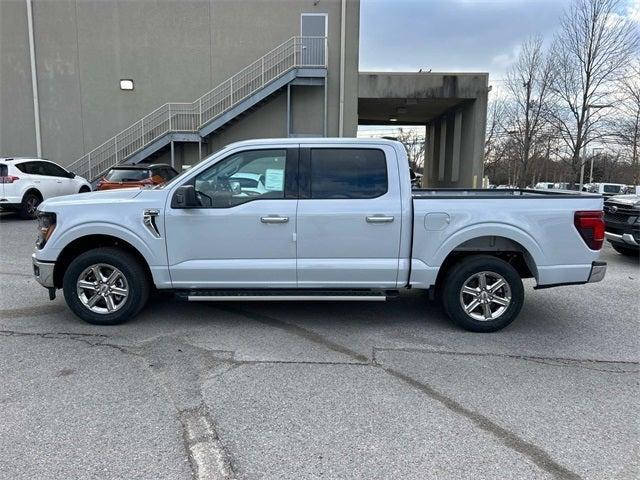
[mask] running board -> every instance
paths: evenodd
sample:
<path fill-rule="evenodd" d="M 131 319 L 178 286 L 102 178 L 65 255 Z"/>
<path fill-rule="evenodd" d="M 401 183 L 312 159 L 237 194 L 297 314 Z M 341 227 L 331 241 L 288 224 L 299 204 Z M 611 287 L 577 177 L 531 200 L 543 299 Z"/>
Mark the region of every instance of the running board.
<path fill-rule="evenodd" d="M 396 292 L 373 291 L 361 290 L 339 290 L 335 291 L 319 290 L 305 290 L 195 290 L 178 292 L 177 295 L 188 301 L 305 301 L 384 301 Z"/>

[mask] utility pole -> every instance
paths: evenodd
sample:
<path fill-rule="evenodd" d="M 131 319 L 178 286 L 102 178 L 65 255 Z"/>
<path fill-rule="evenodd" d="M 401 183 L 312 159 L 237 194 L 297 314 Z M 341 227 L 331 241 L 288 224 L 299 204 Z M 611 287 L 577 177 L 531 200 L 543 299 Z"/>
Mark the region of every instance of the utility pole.
<path fill-rule="evenodd" d="M 583 152 L 586 147 L 588 143 L 588 139 L 590 122 L 590 112 L 592 108 L 599 110 L 605 108 L 611 107 L 614 105 L 608 104 L 604 105 L 588 104 L 586 110 L 585 129 L 584 134 L 584 138 L 580 152 L 580 162 L 581 166 L 580 173 L 580 178 L 579 191 L 582 191 L 584 183 L 584 176 L 585 164 Z M 592 161 L 592 167 L 593 165 L 593 159 Z"/>
<path fill-rule="evenodd" d="M 594 158 L 595 156 L 600 154 L 600 152 L 604 149 L 601 147 L 596 147 L 592 149 L 592 154 L 590 160 L 590 167 L 589 184 L 593 183 L 593 174 Z M 598 151 L 598 153 L 595 152 Z"/>

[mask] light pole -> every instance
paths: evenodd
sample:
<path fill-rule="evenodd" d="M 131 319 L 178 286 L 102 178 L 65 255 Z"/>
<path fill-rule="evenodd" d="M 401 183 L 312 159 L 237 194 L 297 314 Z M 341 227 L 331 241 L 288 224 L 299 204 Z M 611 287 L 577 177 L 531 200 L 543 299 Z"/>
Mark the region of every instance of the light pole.
<path fill-rule="evenodd" d="M 581 147 L 580 154 L 580 178 L 579 191 L 582 191 L 584 183 L 584 168 L 585 166 L 584 157 L 582 154 L 582 149 L 587 143 L 590 121 L 590 112 L 592 108 L 599 110 L 605 108 L 612 107 L 612 104 L 599 105 L 595 104 L 587 104 L 586 109 L 586 114 L 584 136 L 584 140 Z"/>
<path fill-rule="evenodd" d="M 601 147 L 595 147 L 592 149 L 592 153 L 590 161 L 590 167 L 589 184 L 593 183 L 593 172 L 594 158 L 595 156 L 600 154 L 600 152 L 604 149 Z"/>

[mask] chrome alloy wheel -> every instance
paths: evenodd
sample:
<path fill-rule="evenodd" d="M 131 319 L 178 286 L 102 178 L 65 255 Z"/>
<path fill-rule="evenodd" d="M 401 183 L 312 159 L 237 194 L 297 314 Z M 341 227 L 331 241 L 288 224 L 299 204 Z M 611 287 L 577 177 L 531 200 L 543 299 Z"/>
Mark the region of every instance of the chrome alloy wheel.
<path fill-rule="evenodd" d="M 31 216 L 35 215 L 40 202 L 38 198 L 33 195 L 26 199 L 26 209 L 27 213 Z"/>
<path fill-rule="evenodd" d="M 100 263 L 92 265 L 84 270 L 79 276 L 76 285 L 77 295 L 83 305 L 93 312 L 100 314 L 109 314 L 118 310 L 123 307 L 129 294 L 129 287 L 126 279 L 123 273 L 118 269 L 111 265 Z"/>
<path fill-rule="evenodd" d="M 507 309 L 511 303 L 511 290 L 505 278 L 494 272 L 483 271 L 471 275 L 464 283 L 460 292 L 460 303 L 466 314 L 475 320 L 480 321 L 490 321 L 495 320 L 501 316 Z"/>

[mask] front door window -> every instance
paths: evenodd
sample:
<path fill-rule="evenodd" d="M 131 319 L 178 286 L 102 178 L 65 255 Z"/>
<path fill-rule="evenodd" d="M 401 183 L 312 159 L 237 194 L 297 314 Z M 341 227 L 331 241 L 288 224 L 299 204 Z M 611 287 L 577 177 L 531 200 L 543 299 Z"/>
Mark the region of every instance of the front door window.
<path fill-rule="evenodd" d="M 286 150 L 282 149 L 258 150 L 246 151 L 235 154 L 209 168 L 195 177 L 194 184 L 197 198 L 203 208 L 230 208 L 253 200 L 274 199 L 285 199 L 285 184 Z"/>

